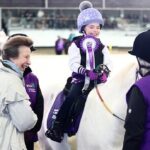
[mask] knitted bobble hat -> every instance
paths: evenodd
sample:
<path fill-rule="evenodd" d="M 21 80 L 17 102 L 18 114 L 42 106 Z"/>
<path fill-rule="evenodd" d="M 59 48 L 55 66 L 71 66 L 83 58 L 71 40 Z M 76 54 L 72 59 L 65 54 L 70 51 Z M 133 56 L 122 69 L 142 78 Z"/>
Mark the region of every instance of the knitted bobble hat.
<path fill-rule="evenodd" d="M 93 8 L 93 6 L 91 2 L 87 1 L 82 1 L 84 2 L 81 2 L 79 6 L 80 14 L 78 15 L 77 22 L 77 26 L 80 33 L 82 33 L 82 31 L 81 31 L 83 26 L 93 23 L 97 23 L 101 25 L 102 27 L 104 24 L 104 22 L 101 14 L 97 9 Z"/>

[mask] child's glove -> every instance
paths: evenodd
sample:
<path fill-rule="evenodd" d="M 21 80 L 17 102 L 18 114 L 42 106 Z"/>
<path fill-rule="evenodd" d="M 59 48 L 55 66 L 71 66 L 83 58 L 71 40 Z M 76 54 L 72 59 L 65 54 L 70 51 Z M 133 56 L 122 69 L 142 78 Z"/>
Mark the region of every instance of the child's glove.
<path fill-rule="evenodd" d="M 102 65 L 97 66 L 96 71 L 97 72 L 99 77 L 98 78 L 99 83 L 105 83 L 106 82 L 110 72 L 109 68 L 105 65 L 104 64 L 100 64 Z"/>
<path fill-rule="evenodd" d="M 104 71 L 101 76 L 99 76 L 100 83 L 105 83 L 107 80 L 107 75 Z"/>
<path fill-rule="evenodd" d="M 97 80 L 98 78 L 98 73 L 95 72 L 90 70 L 86 70 L 86 77 L 87 75 L 90 79 L 91 80 Z"/>

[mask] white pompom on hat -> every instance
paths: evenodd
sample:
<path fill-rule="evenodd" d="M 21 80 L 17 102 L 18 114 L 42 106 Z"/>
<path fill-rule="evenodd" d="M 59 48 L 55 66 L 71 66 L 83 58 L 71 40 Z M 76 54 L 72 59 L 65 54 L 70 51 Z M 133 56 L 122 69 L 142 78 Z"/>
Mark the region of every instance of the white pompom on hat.
<path fill-rule="evenodd" d="M 79 6 L 80 14 L 78 15 L 77 22 L 77 26 L 80 33 L 83 31 L 81 31 L 83 26 L 93 23 L 97 23 L 101 25 L 102 26 L 104 25 L 104 21 L 101 14 L 97 9 L 93 8 L 93 6 L 91 2 L 87 1 L 82 1 L 84 2 L 81 2 Z"/>
<path fill-rule="evenodd" d="M 93 6 L 91 2 L 87 1 L 83 1 L 79 4 L 79 8 L 80 12 L 88 8 L 93 8 Z"/>

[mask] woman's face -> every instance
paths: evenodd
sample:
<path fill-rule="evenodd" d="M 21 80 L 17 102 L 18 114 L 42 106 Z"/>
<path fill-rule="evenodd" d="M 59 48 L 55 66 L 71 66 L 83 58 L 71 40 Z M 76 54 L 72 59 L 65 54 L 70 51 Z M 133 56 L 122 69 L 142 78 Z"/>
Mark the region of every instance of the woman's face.
<path fill-rule="evenodd" d="M 98 23 L 92 23 L 87 25 L 86 25 L 84 29 L 85 33 L 88 35 L 95 36 L 93 37 L 98 37 L 100 33 L 100 29 L 101 31 L 100 26 Z"/>
<path fill-rule="evenodd" d="M 21 71 L 25 71 L 25 70 L 31 63 L 30 59 L 31 51 L 29 47 L 25 46 L 20 46 L 19 49 L 19 56 L 16 58 L 11 58 L 10 60 L 14 63 L 19 67 Z"/>

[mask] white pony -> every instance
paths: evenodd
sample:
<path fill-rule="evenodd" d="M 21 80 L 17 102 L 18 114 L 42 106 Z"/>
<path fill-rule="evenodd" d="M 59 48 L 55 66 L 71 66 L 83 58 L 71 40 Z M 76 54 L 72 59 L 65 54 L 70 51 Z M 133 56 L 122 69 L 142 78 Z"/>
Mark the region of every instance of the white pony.
<path fill-rule="evenodd" d="M 95 88 L 89 95 L 84 112 L 82 118 L 79 130 L 77 137 L 77 149 L 80 150 L 121 150 L 123 141 L 124 131 L 124 122 L 115 117 L 111 114 L 108 111 L 104 106 L 101 101 L 96 92 Z M 114 70 L 112 74 L 107 83 L 98 86 L 99 91 L 106 104 L 112 112 L 118 116 L 123 119 L 125 119 L 126 109 L 126 100 L 125 96 L 127 92 L 130 87 L 135 81 L 136 64 L 134 60 L 129 57 L 125 57 L 125 60 L 122 55 L 121 59 L 116 57 L 116 60 L 114 64 Z"/>
<path fill-rule="evenodd" d="M 66 134 L 63 142 L 59 143 L 52 141 L 45 136 L 47 117 L 50 109 L 58 92 L 60 92 L 64 86 L 67 78 L 70 74 L 67 63 L 68 59 L 68 56 L 45 56 L 41 57 L 37 56 L 33 60 L 33 65 L 32 67 L 34 72 L 38 75 L 45 100 L 45 104 L 43 124 L 41 129 L 39 133 L 39 139 L 41 150 L 102 150 L 121 150 L 123 140 L 124 132 L 124 122 L 115 117 L 107 111 L 107 110 L 103 105 L 97 94 L 95 89 L 92 90 L 88 97 L 83 114 L 78 132 L 76 137 L 68 138 Z M 126 109 L 126 102 L 125 97 L 126 93 L 130 87 L 135 81 L 135 73 L 137 64 L 132 56 L 124 54 L 125 55 L 120 55 L 112 55 L 114 68 L 108 81 L 104 84 L 98 85 L 98 89 L 106 104 L 112 112 L 123 119 L 125 119 Z M 41 64 L 41 62 L 43 67 L 38 68 L 37 66 Z"/>

